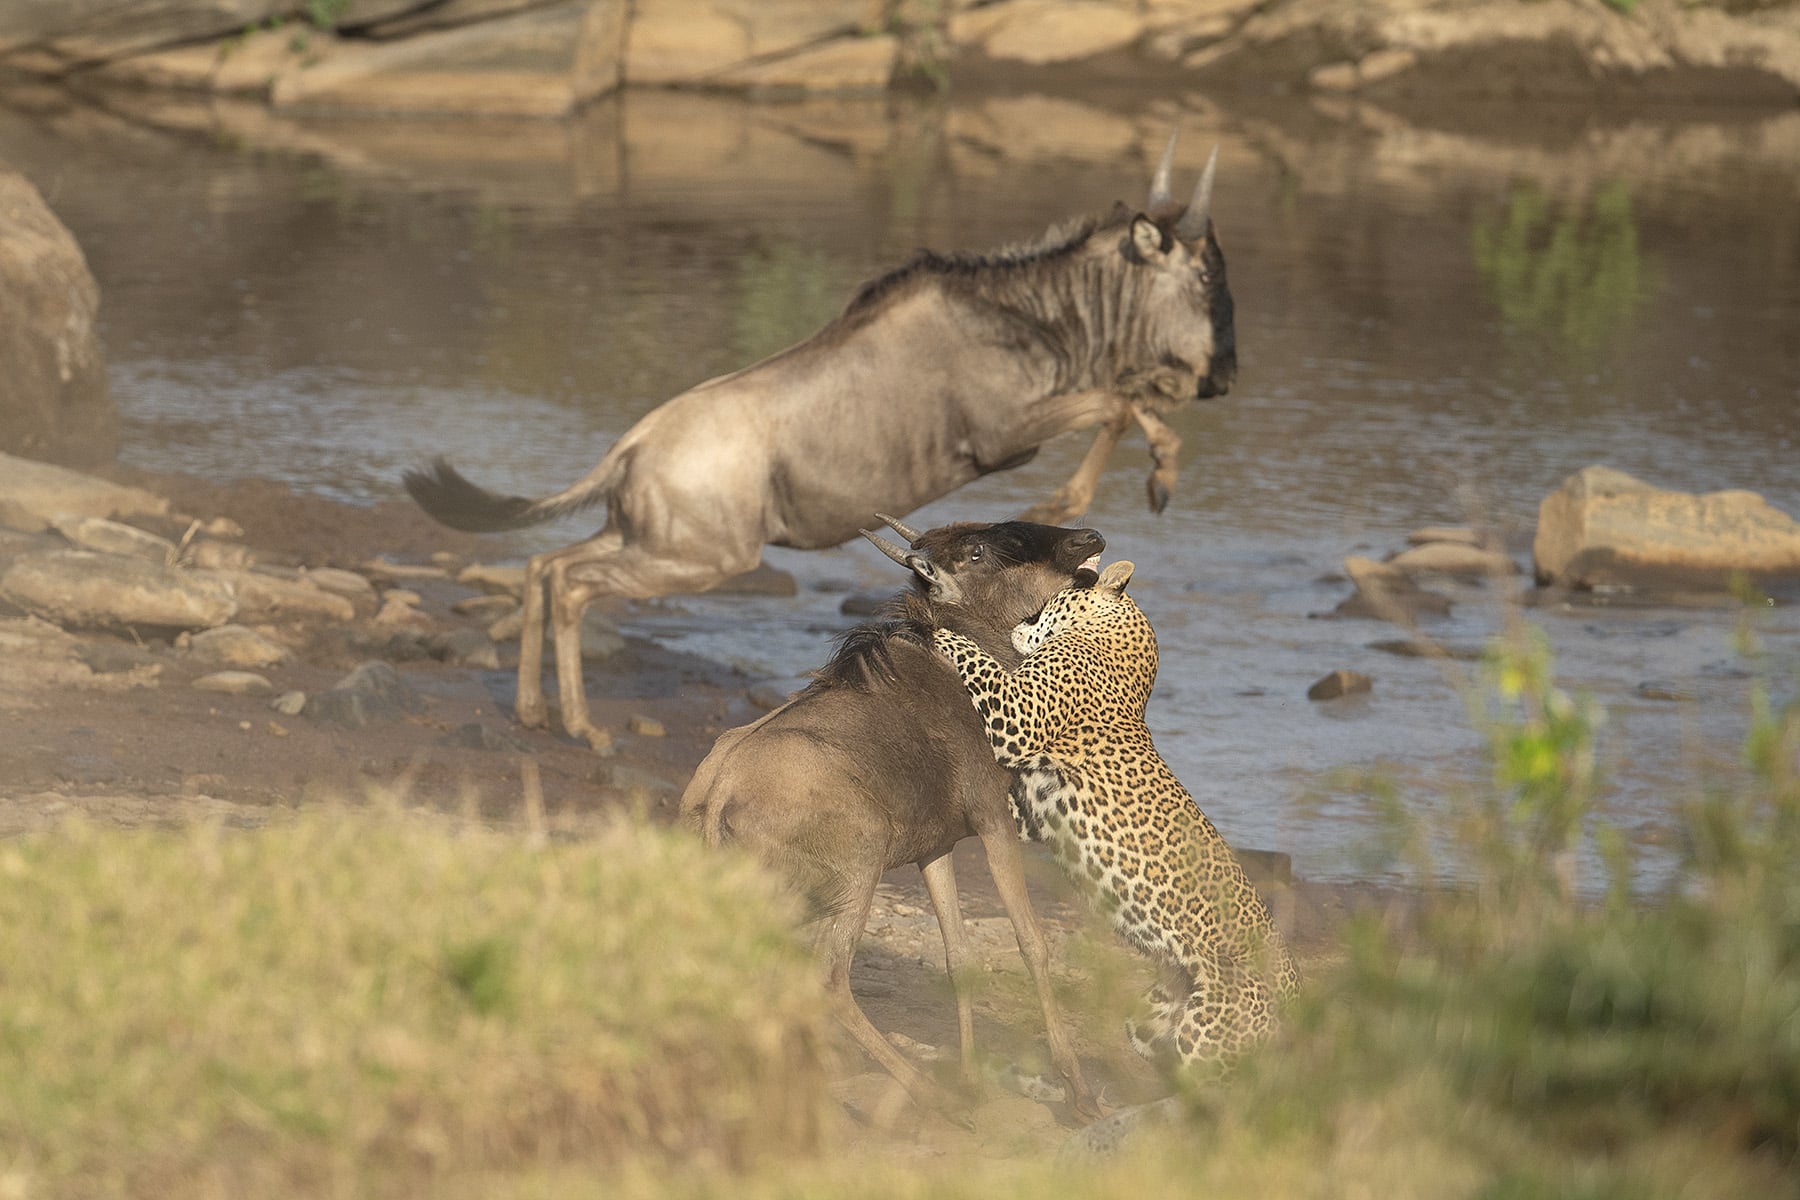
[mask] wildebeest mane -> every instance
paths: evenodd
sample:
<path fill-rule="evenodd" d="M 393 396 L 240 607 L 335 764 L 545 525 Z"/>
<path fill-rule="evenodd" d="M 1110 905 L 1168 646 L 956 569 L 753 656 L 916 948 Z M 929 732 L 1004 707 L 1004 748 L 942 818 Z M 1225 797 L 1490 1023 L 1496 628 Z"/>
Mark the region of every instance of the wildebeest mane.
<path fill-rule="evenodd" d="M 1125 223 L 1132 214 L 1122 203 L 1106 215 L 1077 218 L 1052 227 L 1038 239 L 986 253 L 942 253 L 922 249 L 902 265 L 861 285 L 835 324 L 858 323 L 911 283 L 925 277 L 969 280 L 983 274 L 1015 268 L 1046 265 L 1069 257 L 1098 230 Z"/>
<path fill-rule="evenodd" d="M 933 603 L 921 589 L 914 588 L 899 593 L 884 603 L 873 617 L 838 636 L 831 659 L 815 672 L 803 695 L 844 686 L 864 691 L 896 677 L 892 645 L 899 641 L 927 648 L 937 624 Z"/>

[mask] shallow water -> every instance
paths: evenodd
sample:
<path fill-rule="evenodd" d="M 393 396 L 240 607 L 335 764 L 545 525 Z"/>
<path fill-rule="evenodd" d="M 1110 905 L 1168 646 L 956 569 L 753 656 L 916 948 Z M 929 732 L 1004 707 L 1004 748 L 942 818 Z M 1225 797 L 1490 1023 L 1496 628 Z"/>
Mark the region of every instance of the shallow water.
<path fill-rule="evenodd" d="M 1165 756 L 1233 842 L 1284 849 L 1315 879 L 1382 874 L 1371 804 L 1348 776 L 1371 770 L 1398 782 L 1403 805 L 1430 811 L 1485 771 L 1463 704 L 1472 672 L 1370 648 L 1400 633 L 1378 622 L 1317 619 L 1350 590 L 1336 574 L 1344 554 L 1385 555 L 1419 524 L 1486 520 L 1511 532 L 1523 567 L 1537 501 L 1573 469 L 1603 461 L 1670 488 L 1754 488 L 1792 514 L 1800 500 L 1800 114 L 1658 113 L 1652 118 L 1506 110 L 1495 127 L 1436 128 L 1357 108 L 1218 109 L 1194 100 L 1182 118 L 1186 172 L 1221 144 L 1216 207 L 1238 307 L 1241 377 L 1231 396 L 1180 412 L 1184 475 L 1168 512 L 1145 511 L 1142 441 L 1121 446 L 1088 519 L 1139 569 L 1132 590 L 1157 625 L 1164 659 L 1150 720 Z M 1168 103 L 1004 97 L 926 108 L 882 102 L 762 106 L 691 96 L 633 96 L 568 123 L 270 122 L 255 109 L 159 105 L 120 114 L 83 106 L 0 112 L 0 157 L 28 172 L 81 242 L 104 292 L 104 329 L 128 464 L 201 475 L 270 477 L 353 502 L 395 495 L 400 470 L 440 452 L 492 487 L 541 495 L 573 480 L 633 421 L 667 396 L 803 336 L 835 312 L 854 285 L 920 247 L 974 250 L 1034 237 L 1055 221 L 1139 197 L 1175 111 Z M 1561 679 L 1607 706 L 1603 751 L 1615 814 L 1643 848 L 1647 881 L 1668 867 L 1668 813 L 1684 796 L 1734 770 L 1751 678 L 1765 672 L 1780 699 L 1800 677 L 1800 609 L 1759 613 L 1766 661 L 1740 662 L 1728 609 L 1530 610 L 1556 649 Z M 795 680 L 827 654 L 845 589 L 898 586 L 892 566 L 864 547 L 768 555 L 802 582 L 798 598 L 682 597 L 645 607 L 636 628 L 779 681 Z M 1054 442 L 1031 466 L 966 488 L 912 515 L 913 524 L 1010 516 L 1067 478 L 1087 440 Z M 1477 646 L 1503 619 L 1500 589 L 1472 589 L 1434 632 L 1456 646 Z M 1320 706 L 1304 699 L 1312 680 L 1339 666 L 1374 676 L 1373 695 Z M 515 541 L 518 554 L 583 537 L 593 526 L 571 522 Z M 1646 681 L 1699 695 L 1698 704 L 1642 699 Z"/>

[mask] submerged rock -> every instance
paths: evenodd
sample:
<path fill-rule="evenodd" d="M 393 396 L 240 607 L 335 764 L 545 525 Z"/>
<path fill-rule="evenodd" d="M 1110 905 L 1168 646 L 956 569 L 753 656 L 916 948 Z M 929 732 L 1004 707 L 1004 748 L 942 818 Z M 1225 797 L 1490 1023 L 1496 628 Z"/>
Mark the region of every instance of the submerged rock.
<path fill-rule="evenodd" d="M 1315 701 L 1336 699 L 1344 696 L 1372 692 L 1373 682 L 1369 676 L 1354 671 L 1338 669 L 1323 677 L 1310 686 L 1307 692 L 1307 699 Z"/>

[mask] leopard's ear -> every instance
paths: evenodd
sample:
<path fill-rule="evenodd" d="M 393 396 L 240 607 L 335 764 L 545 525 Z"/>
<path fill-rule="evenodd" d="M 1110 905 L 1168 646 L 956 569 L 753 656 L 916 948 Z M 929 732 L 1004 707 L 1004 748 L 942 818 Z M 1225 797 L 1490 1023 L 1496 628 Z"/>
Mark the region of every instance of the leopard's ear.
<path fill-rule="evenodd" d="M 1135 568 L 1133 563 L 1128 560 L 1118 560 L 1109 564 L 1102 570 L 1095 586 L 1116 593 L 1123 593 L 1133 575 Z"/>

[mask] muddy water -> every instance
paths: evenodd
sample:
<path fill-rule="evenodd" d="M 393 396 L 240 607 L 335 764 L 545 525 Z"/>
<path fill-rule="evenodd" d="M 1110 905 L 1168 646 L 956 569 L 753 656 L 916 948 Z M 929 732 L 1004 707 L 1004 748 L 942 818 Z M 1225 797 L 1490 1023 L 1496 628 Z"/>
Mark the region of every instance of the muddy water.
<path fill-rule="evenodd" d="M 1185 475 L 1168 512 L 1146 512 L 1141 441 L 1121 447 L 1088 520 L 1140 568 L 1132 589 L 1159 629 L 1164 663 L 1150 718 L 1164 753 L 1230 839 L 1292 851 L 1301 872 L 1322 879 L 1388 872 L 1363 773 L 1395 782 L 1403 807 L 1429 813 L 1483 778 L 1480 741 L 1464 714 L 1471 672 L 1376 649 L 1398 631 L 1371 621 L 1319 619 L 1345 595 L 1344 554 L 1385 555 L 1419 524 L 1483 520 L 1510 532 L 1523 567 L 1537 501 L 1573 469 L 1602 461 L 1678 489 L 1753 488 L 1800 514 L 1800 115 L 1495 113 L 1439 128 L 1363 108 L 1224 111 L 1195 103 L 1182 117 L 1188 170 L 1221 143 L 1218 213 L 1238 305 L 1241 378 L 1232 396 L 1178 414 Z M 0 156 L 29 173 L 85 247 L 97 277 L 127 463 L 198 474 L 271 477 L 354 502 L 395 494 L 401 468 L 442 452 L 485 483 L 530 494 L 561 488 L 660 399 L 802 336 L 831 315 L 856 283 L 919 248 L 980 249 L 1036 236 L 1056 220 L 1138 197 L 1175 109 L 1157 102 L 1001 98 L 933 108 L 848 103 L 758 107 L 699 97 L 645 96 L 603 106 L 565 126 L 274 122 L 253 108 L 35 106 L 0 113 Z M 1667 869 L 1671 808 L 1734 770 L 1752 680 L 1766 674 L 1780 699 L 1800 677 L 1800 608 L 1758 613 L 1766 659 L 1746 663 L 1732 645 L 1740 614 L 1718 609 L 1601 607 L 1528 611 L 1556 649 L 1561 679 L 1606 705 L 1602 752 L 1614 814 L 1640 847 L 1647 880 Z M 895 585 L 892 566 L 861 548 L 769 554 L 802 582 L 797 598 L 675 598 L 639 612 L 636 628 L 785 683 L 824 658 L 845 590 Z M 1063 481 L 1086 443 L 1065 438 L 1024 469 L 982 481 L 915 514 L 915 523 L 1010 515 Z M 1465 589 L 1437 634 L 1454 647 L 1477 647 L 1505 618 L 1505 588 Z M 1322 705 L 1304 699 L 1309 682 L 1340 666 L 1373 676 L 1373 695 Z M 519 554 L 585 535 L 572 523 L 514 541 Z"/>

